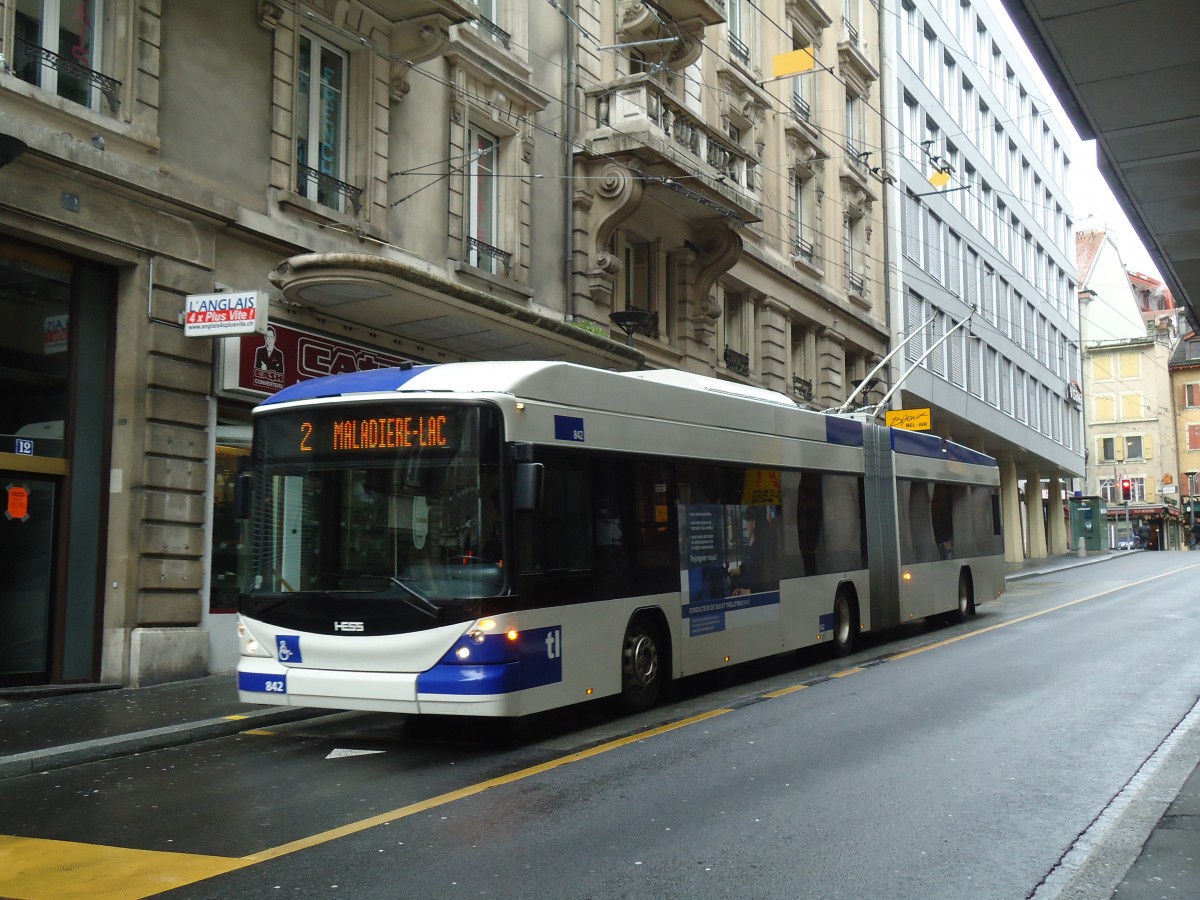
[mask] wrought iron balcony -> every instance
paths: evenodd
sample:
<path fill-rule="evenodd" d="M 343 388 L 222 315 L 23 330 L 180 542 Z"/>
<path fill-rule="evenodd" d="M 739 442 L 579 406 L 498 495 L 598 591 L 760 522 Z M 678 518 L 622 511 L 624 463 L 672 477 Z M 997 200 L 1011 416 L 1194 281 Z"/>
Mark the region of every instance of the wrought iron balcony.
<path fill-rule="evenodd" d="M 498 248 L 472 237 L 468 237 L 466 241 L 470 265 L 495 273 L 490 261 L 498 261 L 503 265 L 505 276 L 511 275 L 512 253 Z M 484 265 L 481 257 L 489 257 L 489 263 Z"/>
<path fill-rule="evenodd" d="M 105 98 L 111 111 L 117 113 L 120 103 L 121 81 L 98 72 L 70 58 L 53 52 L 33 42 L 17 37 L 15 41 L 14 70 L 17 77 L 34 85 L 41 85 L 40 69 L 44 68 L 54 70 L 63 78 L 79 83 L 82 89 L 90 93 L 92 87 L 98 89 Z M 63 85 L 60 78 L 59 94 L 63 96 Z"/>
<path fill-rule="evenodd" d="M 750 374 L 749 356 L 725 346 L 723 357 L 727 369 L 736 374 L 747 376 Z"/>
<path fill-rule="evenodd" d="M 650 171 L 667 169 L 704 173 L 708 178 L 687 180 L 674 186 L 687 189 L 678 193 L 698 198 L 702 205 L 726 207 L 744 222 L 760 221 L 761 217 L 761 198 L 757 160 L 719 128 L 711 126 L 673 99 L 651 75 L 640 75 L 589 91 L 589 109 L 593 112 L 595 125 L 587 135 L 588 149 L 603 156 L 634 156 Z"/>
<path fill-rule="evenodd" d="M 341 210 L 341 203 L 337 201 L 338 196 L 348 199 L 356 215 L 361 214 L 361 197 L 363 190 L 305 165 L 297 165 L 297 193 L 309 198 L 309 185 L 312 181 L 316 186 L 316 198 L 311 198 L 324 205 Z"/>
<path fill-rule="evenodd" d="M 849 19 L 844 17 L 843 22 L 847 41 L 854 46 L 860 46 L 860 41 L 859 32 L 855 26 L 851 23 Z"/>
<path fill-rule="evenodd" d="M 800 399 L 806 401 L 812 401 L 813 397 L 813 385 L 810 380 L 802 378 L 797 375 L 793 375 L 793 393 Z"/>
<path fill-rule="evenodd" d="M 869 298 L 865 280 L 861 274 L 850 272 L 848 278 L 849 291 L 852 295 L 856 296 L 865 301 Z"/>
<path fill-rule="evenodd" d="M 845 145 L 848 162 L 860 173 L 865 175 L 868 170 L 867 159 L 871 151 L 862 151 L 851 139 L 847 139 Z"/>
<path fill-rule="evenodd" d="M 807 262 L 811 264 L 815 262 L 815 248 L 813 244 L 799 237 L 796 246 L 796 251 L 797 255 Z"/>
<path fill-rule="evenodd" d="M 482 16 L 474 20 L 475 25 L 480 29 L 502 44 L 506 50 L 511 50 L 512 36 L 489 19 Z"/>
<path fill-rule="evenodd" d="M 807 122 L 811 122 L 811 107 L 808 101 L 799 94 L 794 92 L 792 95 L 792 107 L 796 117 Z"/>
<path fill-rule="evenodd" d="M 728 40 L 731 55 L 744 64 L 750 65 L 750 49 L 748 44 L 735 34 L 729 33 Z"/>

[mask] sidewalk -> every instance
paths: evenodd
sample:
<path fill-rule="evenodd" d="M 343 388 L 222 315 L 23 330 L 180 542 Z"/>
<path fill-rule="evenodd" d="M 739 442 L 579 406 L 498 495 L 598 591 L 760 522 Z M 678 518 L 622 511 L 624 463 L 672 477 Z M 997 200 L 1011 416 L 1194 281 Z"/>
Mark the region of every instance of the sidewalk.
<path fill-rule="evenodd" d="M 0 779 L 7 778 L 177 746 L 329 713 L 325 710 L 249 705 L 238 702 L 235 675 L 228 674 L 138 689 L 102 686 L 0 689 Z M 1174 896 L 1200 896 L 1200 854 L 1193 851 L 1200 841 L 1200 773 L 1196 768 L 1173 800 L 1162 797 L 1164 811 L 1114 895 L 1119 900 L 1148 900 L 1171 891 Z M 1082 558 L 1075 554 L 1006 564 L 1006 582 L 1103 562 L 1138 551 L 1121 551 Z"/>

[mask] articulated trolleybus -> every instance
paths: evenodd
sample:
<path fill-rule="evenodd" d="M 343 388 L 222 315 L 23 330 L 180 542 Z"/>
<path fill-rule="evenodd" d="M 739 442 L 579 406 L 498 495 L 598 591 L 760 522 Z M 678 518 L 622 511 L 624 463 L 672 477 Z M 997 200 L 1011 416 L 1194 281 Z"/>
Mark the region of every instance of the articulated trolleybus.
<path fill-rule="evenodd" d="M 859 634 L 930 616 L 960 620 L 1004 589 L 998 470 L 993 458 L 932 436 L 802 409 L 782 394 L 675 371 L 607 372 L 559 362 L 478 362 L 356 372 L 298 383 L 260 404 L 254 416 L 251 572 L 239 606 L 239 698 L 246 702 L 430 714 L 519 716 L 602 697 L 617 697 L 630 711 L 652 706 L 666 681 L 818 643 L 848 654 Z"/>

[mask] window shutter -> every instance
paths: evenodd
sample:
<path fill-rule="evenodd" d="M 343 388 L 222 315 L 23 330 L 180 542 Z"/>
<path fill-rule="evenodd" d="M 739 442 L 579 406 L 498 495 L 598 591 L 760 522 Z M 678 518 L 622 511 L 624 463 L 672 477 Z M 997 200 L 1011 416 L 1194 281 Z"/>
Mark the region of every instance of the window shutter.
<path fill-rule="evenodd" d="M 1143 459 L 1150 459 L 1152 455 L 1151 440 L 1151 436 L 1147 434 L 1142 436 Z"/>
<path fill-rule="evenodd" d="M 1146 476 L 1144 479 L 1144 489 L 1145 493 L 1144 502 L 1155 502 L 1155 479 L 1151 476 Z"/>

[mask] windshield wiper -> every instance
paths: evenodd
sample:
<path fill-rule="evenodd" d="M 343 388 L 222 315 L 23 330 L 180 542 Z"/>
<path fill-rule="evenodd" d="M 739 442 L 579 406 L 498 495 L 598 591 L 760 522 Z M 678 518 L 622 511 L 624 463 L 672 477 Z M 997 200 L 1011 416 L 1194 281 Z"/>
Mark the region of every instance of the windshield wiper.
<path fill-rule="evenodd" d="M 421 592 L 404 581 L 393 576 L 387 576 L 390 582 L 399 587 L 408 594 L 411 599 L 405 599 L 406 603 L 415 609 L 436 619 L 441 617 L 442 609 Z"/>

